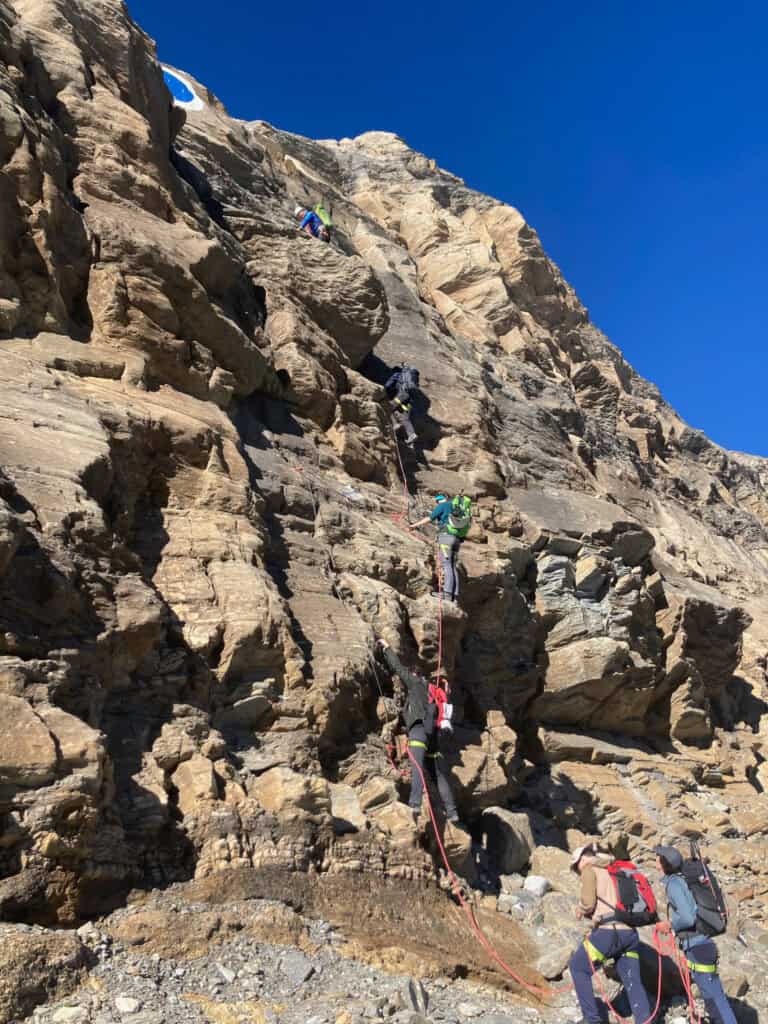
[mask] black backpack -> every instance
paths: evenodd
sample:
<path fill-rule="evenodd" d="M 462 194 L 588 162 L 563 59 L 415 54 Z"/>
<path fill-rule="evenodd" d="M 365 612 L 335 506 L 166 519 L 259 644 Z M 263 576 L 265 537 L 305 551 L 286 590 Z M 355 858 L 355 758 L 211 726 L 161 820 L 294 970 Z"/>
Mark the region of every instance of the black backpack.
<path fill-rule="evenodd" d="M 691 841 L 691 856 L 683 862 L 681 873 L 696 903 L 697 913 L 695 932 L 706 937 L 714 937 L 722 934 L 726 931 L 728 923 L 728 914 L 725 900 L 719 882 L 701 854 L 697 843 Z"/>
<path fill-rule="evenodd" d="M 411 395 L 419 386 L 419 372 L 416 368 L 405 365 L 402 368 L 399 375 L 399 392 Z"/>

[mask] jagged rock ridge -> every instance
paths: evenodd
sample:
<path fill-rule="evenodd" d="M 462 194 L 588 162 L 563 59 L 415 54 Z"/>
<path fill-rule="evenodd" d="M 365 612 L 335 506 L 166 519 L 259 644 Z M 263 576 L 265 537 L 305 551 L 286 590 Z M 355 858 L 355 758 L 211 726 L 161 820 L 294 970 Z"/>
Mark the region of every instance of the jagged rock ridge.
<path fill-rule="evenodd" d="M 444 660 L 453 679 L 458 725 L 452 761 L 462 813 L 480 832 L 484 810 L 512 807 L 529 817 L 534 848 L 565 847 L 587 833 L 611 837 L 639 855 L 654 839 L 706 832 L 717 864 L 744 892 L 744 918 L 761 916 L 768 891 L 765 796 L 768 461 L 724 451 L 687 426 L 599 332 L 518 211 L 477 193 L 387 132 L 319 143 L 231 117 L 201 85 L 204 108 L 187 116 L 170 102 L 152 44 L 115 0 L 0 0 L 0 224 L 0 384 L 4 398 L 0 439 L 0 917 L 13 921 L 69 922 L 113 905 L 130 889 L 236 870 L 360 877 L 421 885 L 435 875 L 431 851 L 415 835 L 387 761 L 388 710 L 373 663 L 373 636 L 382 634 L 408 659 L 434 667 L 439 645 L 431 547 L 392 519 L 404 510 L 397 458 L 381 384 L 390 368 L 405 359 L 419 366 L 425 396 L 419 453 L 404 458 L 412 513 L 438 491 L 466 490 L 476 500 L 476 526 L 462 553 L 462 607 L 444 614 Z M 337 241 L 329 248 L 297 235 L 290 217 L 295 204 L 321 198 L 333 206 Z M 494 868 L 474 861 L 466 838 L 449 834 L 452 856 L 468 879 Z"/>

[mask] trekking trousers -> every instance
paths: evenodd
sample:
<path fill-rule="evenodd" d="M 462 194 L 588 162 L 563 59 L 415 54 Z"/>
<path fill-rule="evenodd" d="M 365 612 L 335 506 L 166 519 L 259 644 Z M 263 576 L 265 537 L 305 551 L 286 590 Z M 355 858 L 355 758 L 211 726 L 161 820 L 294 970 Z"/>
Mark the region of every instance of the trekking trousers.
<path fill-rule="evenodd" d="M 736 1018 L 723 987 L 717 968 L 718 951 L 714 942 L 709 940 L 688 948 L 685 953 L 692 980 L 696 982 L 700 993 L 704 1001 L 707 1012 L 713 1024 L 736 1024 Z"/>
<path fill-rule="evenodd" d="M 593 990 L 593 968 L 598 969 L 605 960 L 613 959 L 630 1003 L 635 1024 L 647 1024 L 651 1011 L 648 996 L 642 983 L 639 954 L 640 941 L 636 930 L 629 928 L 615 928 L 611 926 L 604 926 L 593 930 L 584 942 L 573 954 L 569 965 L 574 986 L 584 1020 L 592 1024 L 601 1024 L 604 1018 L 597 1003 Z"/>
<path fill-rule="evenodd" d="M 459 537 L 442 531 L 438 537 L 438 546 L 442 579 L 443 594 L 446 599 L 454 600 L 458 598 L 459 590 L 459 580 L 457 568 L 458 557 L 461 541 Z"/>
<path fill-rule="evenodd" d="M 415 722 L 407 734 L 410 754 L 425 774 L 430 776 L 436 784 L 447 818 L 457 817 L 456 806 L 442 755 L 438 750 L 437 737 L 434 733 L 428 738 L 422 722 Z M 423 797 L 423 787 L 421 775 L 415 765 L 411 765 L 412 777 L 409 805 L 413 811 L 420 811 Z"/>
<path fill-rule="evenodd" d="M 406 439 L 409 442 L 416 439 L 417 435 L 411 417 L 411 404 L 394 399 L 392 405 L 392 415 L 397 429 L 401 428 L 405 431 Z"/>

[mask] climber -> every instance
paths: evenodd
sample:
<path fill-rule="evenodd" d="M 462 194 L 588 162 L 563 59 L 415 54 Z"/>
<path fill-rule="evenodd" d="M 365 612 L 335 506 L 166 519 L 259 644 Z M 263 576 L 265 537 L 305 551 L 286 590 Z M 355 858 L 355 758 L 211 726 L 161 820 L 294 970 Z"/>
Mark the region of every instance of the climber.
<path fill-rule="evenodd" d="M 699 914 L 696 900 L 682 872 L 683 858 L 680 852 L 672 846 L 660 846 L 655 849 L 657 864 L 667 896 L 669 920 L 659 924 L 659 930 L 665 933 L 674 932 L 681 949 L 685 953 L 691 977 L 697 984 L 712 1024 L 736 1024 L 736 1019 L 725 992 L 717 968 L 719 955 L 717 947 L 711 937 L 699 931 Z"/>
<path fill-rule="evenodd" d="M 421 772 L 414 765 L 409 802 L 415 823 L 418 823 L 423 795 L 422 773 L 427 762 L 427 770 L 436 784 L 448 820 L 456 827 L 462 828 L 440 748 L 441 737 L 452 732 L 451 718 L 452 706 L 448 704 L 443 679 L 439 679 L 433 684 L 406 669 L 385 640 L 378 640 L 379 645 L 389 669 L 401 679 L 407 690 L 407 699 L 403 714 L 410 754 Z"/>
<path fill-rule="evenodd" d="M 467 535 L 471 526 L 472 508 L 471 500 L 463 495 L 449 499 L 445 494 L 438 494 L 435 499 L 435 507 L 429 515 L 413 524 L 412 528 L 420 527 L 432 522 L 436 523 L 438 528 L 437 542 L 441 565 L 442 593 L 434 591 L 433 596 L 453 602 L 457 601 L 459 592 L 458 557 L 460 547 Z"/>
<path fill-rule="evenodd" d="M 392 405 L 392 416 L 397 429 L 402 428 L 405 432 L 405 442 L 408 446 L 412 447 L 417 439 L 417 434 L 413 425 L 411 415 L 413 404 L 418 392 L 419 384 L 419 371 L 412 367 L 406 365 L 396 368 L 385 383 L 385 390 Z"/>
<path fill-rule="evenodd" d="M 631 1005 L 635 1024 L 649 1024 L 651 1013 L 648 997 L 641 979 L 639 953 L 640 941 L 636 928 L 618 921 L 616 917 L 617 897 L 614 882 L 606 868 L 613 861 L 610 857 L 599 853 L 594 843 L 577 848 L 571 860 L 571 869 L 581 876 L 580 902 L 576 910 L 577 918 L 592 919 L 593 928 L 585 940 L 572 955 L 569 965 L 574 986 L 583 1017 L 579 1024 L 600 1024 L 604 1019 L 593 993 L 592 980 L 595 969 L 606 960 L 613 959 Z"/>
<path fill-rule="evenodd" d="M 315 211 L 309 210 L 301 206 L 297 206 L 294 211 L 294 215 L 299 221 L 298 229 L 311 237 L 317 238 L 327 243 L 330 242 L 330 232 L 329 228 Z"/>

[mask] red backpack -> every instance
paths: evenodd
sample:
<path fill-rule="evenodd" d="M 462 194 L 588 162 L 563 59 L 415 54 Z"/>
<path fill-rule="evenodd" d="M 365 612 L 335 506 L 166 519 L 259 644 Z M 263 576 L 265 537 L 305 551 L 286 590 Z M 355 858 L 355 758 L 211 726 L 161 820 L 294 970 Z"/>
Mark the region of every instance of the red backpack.
<path fill-rule="evenodd" d="M 658 919 L 656 898 L 647 877 L 631 862 L 617 860 L 607 866 L 607 870 L 613 881 L 616 895 L 616 905 L 614 913 L 603 919 L 601 923 L 613 920 L 636 928 L 656 923 Z"/>
<path fill-rule="evenodd" d="M 429 682 L 428 695 L 429 704 L 436 704 L 436 724 L 437 728 L 441 728 L 446 717 L 447 697 L 446 691 L 440 686 Z"/>

